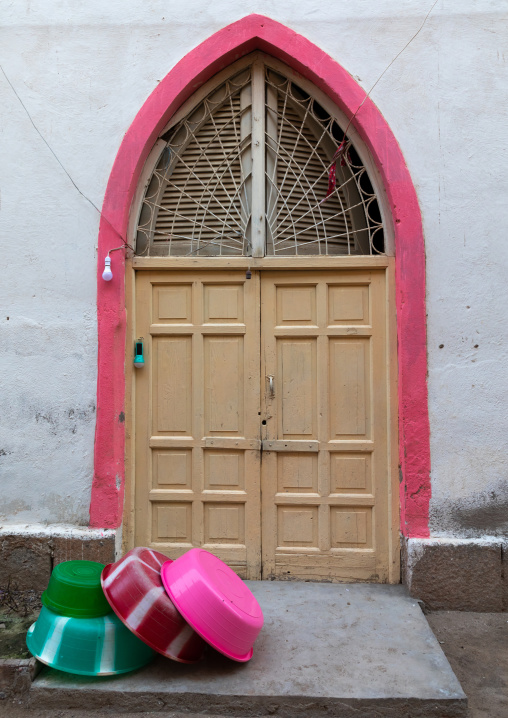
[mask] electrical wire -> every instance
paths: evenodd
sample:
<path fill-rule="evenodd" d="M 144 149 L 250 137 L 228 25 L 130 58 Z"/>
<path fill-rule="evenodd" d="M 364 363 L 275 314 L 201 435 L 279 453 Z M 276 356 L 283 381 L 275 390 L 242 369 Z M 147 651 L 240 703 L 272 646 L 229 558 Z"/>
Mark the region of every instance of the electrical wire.
<path fill-rule="evenodd" d="M 123 236 L 113 225 L 89 197 L 81 190 L 72 177 L 55 152 L 45 138 L 35 123 L 27 108 L 6 73 L 2 65 L 0 63 L 0 69 L 9 85 L 23 108 L 32 125 L 47 147 L 80 195 L 97 211 L 100 216 L 120 238 L 123 241 L 125 248 L 132 249 Z"/>
<path fill-rule="evenodd" d="M 398 58 L 414 40 L 422 30 L 429 16 L 439 0 L 435 0 L 425 17 L 419 28 L 399 52 L 394 57 L 380 75 L 367 93 L 349 121 L 345 131 L 344 132 L 344 138 L 345 138 L 348 130 L 357 114 L 372 92 L 377 85 L 388 70 Z"/>

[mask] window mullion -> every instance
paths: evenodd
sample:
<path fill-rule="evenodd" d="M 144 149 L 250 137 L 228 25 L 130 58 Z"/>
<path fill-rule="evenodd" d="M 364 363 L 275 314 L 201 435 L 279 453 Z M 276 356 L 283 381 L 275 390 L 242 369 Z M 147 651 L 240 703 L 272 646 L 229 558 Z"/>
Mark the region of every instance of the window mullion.
<path fill-rule="evenodd" d="M 251 229 L 252 257 L 262 257 L 265 253 L 265 129 L 265 87 L 264 64 L 258 61 L 253 64 L 252 71 L 252 206 Z"/>

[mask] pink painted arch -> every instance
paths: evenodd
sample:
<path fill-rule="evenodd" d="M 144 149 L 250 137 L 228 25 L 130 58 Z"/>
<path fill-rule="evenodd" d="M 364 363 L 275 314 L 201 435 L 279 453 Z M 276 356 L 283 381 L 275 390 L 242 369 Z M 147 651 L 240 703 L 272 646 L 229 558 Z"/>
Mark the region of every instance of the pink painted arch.
<path fill-rule="evenodd" d="M 106 190 L 100 227 L 97 277 L 98 283 L 98 378 L 94 473 L 90 511 L 90 526 L 101 528 L 117 528 L 122 520 L 124 493 L 125 436 L 124 427 L 126 310 L 122 251 L 114 255 L 115 272 L 112 282 L 103 282 L 102 277 L 104 255 L 119 243 L 115 227 L 122 236 L 126 235 L 130 209 L 144 162 L 162 130 L 174 113 L 194 91 L 216 73 L 244 55 L 258 49 L 275 56 L 311 81 L 331 98 L 348 118 L 352 116 L 364 97 L 364 91 L 338 63 L 302 36 L 269 18 L 252 14 L 218 31 L 185 56 L 158 85 L 141 108 L 127 132 L 116 157 Z M 399 432 L 401 529 L 406 536 L 428 537 L 428 511 L 430 495 L 430 457 L 426 373 L 425 259 L 421 218 L 415 190 L 399 146 L 381 114 L 369 98 L 354 119 L 354 126 L 368 148 L 383 180 L 393 220 L 396 252 L 396 291 L 398 348 Z"/>

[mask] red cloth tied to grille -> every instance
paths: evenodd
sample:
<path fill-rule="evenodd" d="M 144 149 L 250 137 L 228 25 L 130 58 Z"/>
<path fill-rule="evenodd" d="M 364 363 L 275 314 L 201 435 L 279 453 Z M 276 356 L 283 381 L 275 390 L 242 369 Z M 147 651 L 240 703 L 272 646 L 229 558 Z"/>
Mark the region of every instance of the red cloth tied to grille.
<path fill-rule="evenodd" d="M 330 195 L 334 192 L 336 185 L 336 168 L 337 162 L 340 158 L 341 162 L 341 166 L 343 166 L 347 163 L 345 162 L 346 144 L 346 139 L 344 138 L 337 149 L 333 157 L 332 163 L 329 171 L 328 178 L 328 187 L 326 195 L 322 201 L 323 202 L 327 200 Z"/>

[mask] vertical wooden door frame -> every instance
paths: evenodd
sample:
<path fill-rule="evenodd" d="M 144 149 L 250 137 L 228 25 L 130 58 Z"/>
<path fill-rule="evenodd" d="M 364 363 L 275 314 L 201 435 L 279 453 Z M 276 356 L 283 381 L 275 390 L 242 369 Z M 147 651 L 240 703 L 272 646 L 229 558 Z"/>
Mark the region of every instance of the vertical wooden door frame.
<path fill-rule="evenodd" d="M 261 15 L 250 15 L 214 34 L 185 56 L 158 85 L 141 109 L 124 137 L 110 175 L 103 204 L 98 243 L 98 364 L 97 413 L 90 521 L 91 527 L 116 528 L 121 525 L 124 505 L 125 451 L 125 360 L 126 316 L 124 259 L 120 251 L 113 256 L 113 281 L 102 281 L 104 256 L 127 236 L 129 216 L 144 164 L 170 118 L 193 92 L 216 73 L 240 57 L 258 49 L 283 61 L 325 93 L 347 117 L 352 117 L 364 99 L 366 93 L 337 62 L 305 38 L 281 24 Z M 386 213 L 392 225 L 395 242 L 395 264 L 398 364 L 398 394 L 401 531 L 408 536 L 428 537 L 428 510 L 430 495 L 430 451 L 426 372 L 425 262 L 422 224 L 416 193 L 401 151 L 387 123 L 372 101 L 367 99 L 354 119 L 353 126 L 370 153 L 382 180 L 386 194 Z"/>

